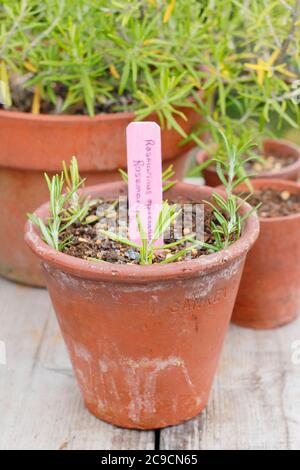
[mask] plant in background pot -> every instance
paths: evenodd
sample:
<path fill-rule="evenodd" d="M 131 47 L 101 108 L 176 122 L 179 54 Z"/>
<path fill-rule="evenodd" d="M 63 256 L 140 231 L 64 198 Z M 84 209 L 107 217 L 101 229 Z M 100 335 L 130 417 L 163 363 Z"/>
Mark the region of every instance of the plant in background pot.
<path fill-rule="evenodd" d="M 263 149 L 262 160 L 253 163 L 255 172 L 261 177 L 276 177 L 296 180 L 299 174 L 299 150 L 286 142 L 266 140 L 262 148 L 262 136 L 275 138 L 291 129 L 299 129 L 300 118 L 299 107 L 299 86 L 300 72 L 298 59 L 299 54 L 300 32 L 297 21 L 300 13 L 300 0 L 289 2 L 275 2 L 267 9 L 265 1 L 255 1 L 255 8 L 246 2 L 218 2 L 218 9 L 214 8 L 213 2 L 208 2 L 208 12 L 211 7 L 210 35 L 207 39 L 207 48 L 202 60 L 202 73 L 205 81 L 203 89 L 204 99 L 199 104 L 204 116 L 203 125 L 209 136 L 206 142 L 199 141 L 199 145 L 202 149 L 197 158 L 198 168 L 193 169 L 193 173 L 198 173 L 202 170 L 207 183 L 215 186 L 219 184 L 214 169 L 210 167 L 210 158 L 223 155 L 222 140 L 217 132 L 219 128 L 228 135 L 231 131 L 240 147 L 249 138 L 257 144 L 259 156 Z"/>
<path fill-rule="evenodd" d="M 232 194 L 229 185 L 226 194 L 219 190 L 213 194 L 211 188 L 178 183 L 166 191 L 163 205 L 150 241 L 145 239 L 145 231 L 138 216 L 138 224 L 142 243 L 138 244 L 129 239 L 127 223 L 127 205 L 120 204 L 128 192 L 126 183 L 117 182 L 94 186 L 78 192 L 79 176 L 63 194 L 63 175 L 48 180 L 51 202 L 40 207 L 27 221 L 25 238 L 29 246 L 40 259 L 46 274 L 47 285 L 86 406 L 98 418 L 123 427 L 150 429 L 176 424 L 195 416 L 206 406 L 223 340 L 231 315 L 246 255 L 258 235 L 258 219 L 249 206 Z M 192 208 L 192 230 L 180 227 L 186 210 L 185 202 Z M 197 220 L 197 206 L 205 201 L 201 219 Z M 199 221 L 203 230 L 203 239 L 196 236 Z M 77 211 L 69 211 L 76 193 Z M 164 245 L 157 246 L 156 241 L 164 234 Z"/>
<path fill-rule="evenodd" d="M 247 146 L 237 150 L 236 166 L 232 166 L 231 162 L 220 158 L 215 160 L 217 176 L 224 185 L 219 187 L 223 189 L 229 184 L 224 177 L 226 173 L 232 180 L 232 191 L 242 196 L 242 200 L 247 200 L 258 212 L 261 228 L 259 237 L 247 258 L 232 318 L 234 322 L 246 327 L 259 328 L 273 328 L 292 321 L 297 315 L 299 310 L 300 272 L 300 253 L 297 242 L 300 230 L 300 185 L 295 182 L 275 179 L 258 179 L 248 180 L 245 169 L 245 159 L 240 157 L 250 150 L 252 145 Z M 229 147 L 228 139 L 221 133 L 225 148 Z M 233 176 L 239 173 L 246 175 L 239 178 Z"/>
<path fill-rule="evenodd" d="M 249 153 L 242 155 L 246 161 L 244 167 L 245 171 L 253 179 L 279 179 L 297 181 L 300 175 L 300 148 L 294 144 L 285 140 L 268 138 L 262 140 L 258 148 L 252 149 Z M 208 149 L 203 149 L 198 152 L 196 156 L 196 160 L 199 166 L 190 174 L 198 174 L 201 170 L 206 183 L 212 187 L 220 186 L 221 182 L 219 178 L 214 164 L 216 159 L 224 158 L 224 151 L 221 144 L 217 149 L 215 144 Z M 254 139 L 257 145 L 258 139 Z"/>
<path fill-rule="evenodd" d="M 130 1 L 118 2 L 104 0 L 100 2 L 83 2 L 78 0 L 50 1 L 25 0 L 17 1 L 4 0 L 0 6 L 0 90 L 3 108 L 0 112 L 0 185 L 1 189 L 0 212 L 0 275 L 28 284 L 43 285 L 44 281 L 34 259 L 21 238 L 26 212 L 32 210 L 47 198 L 43 183 L 43 171 L 53 174 L 59 171 L 62 161 L 76 155 L 83 175 L 91 183 L 119 179 L 117 168 L 125 168 L 126 158 L 124 130 L 130 121 L 148 116 L 164 125 L 162 143 L 165 165 L 173 164 L 178 179 L 183 176 L 186 160 L 186 153 L 195 143 L 191 141 L 183 146 L 179 145 L 201 118 L 191 92 L 201 93 L 198 54 L 204 46 L 203 10 L 198 1 L 179 0 L 175 3 Z"/>
<path fill-rule="evenodd" d="M 273 328 L 287 323 L 296 318 L 300 307 L 300 248 L 299 244 L 300 226 L 300 185 L 294 182 L 278 180 L 262 180 L 252 180 L 254 192 L 247 201 L 254 205 L 261 204 L 258 210 L 260 221 L 260 233 L 259 237 L 247 258 L 236 302 L 233 314 L 233 321 L 242 326 L 254 328 Z M 247 191 L 247 186 L 239 186 L 237 191 Z"/>

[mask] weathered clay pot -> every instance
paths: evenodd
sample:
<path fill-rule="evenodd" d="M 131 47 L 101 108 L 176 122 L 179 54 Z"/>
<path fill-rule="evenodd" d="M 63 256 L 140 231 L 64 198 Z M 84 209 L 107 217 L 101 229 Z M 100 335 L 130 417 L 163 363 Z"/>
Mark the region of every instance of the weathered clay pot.
<path fill-rule="evenodd" d="M 260 218 L 260 233 L 259 237 L 247 258 L 232 318 L 234 322 L 245 327 L 258 328 L 273 328 L 292 321 L 300 310 L 300 213 L 285 217 L 267 218 Z M 300 193 L 300 185 L 294 182 L 275 180 L 252 180 L 254 189 L 265 188 L 274 188 L 288 191 L 292 193 Z M 246 186 L 243 185 L 237 189 L 247 190 Z"/>
<path fill-rule="evenodd" d="M 276 172 L 263 172 L 253 178 L 255 179 L 280 179 L 296 181 L 298 180 L 300 173 L 300 148 L 294 144 L 285 140 L 269 139 L 265 139 L 263 143 L 263 153 L 265 154 L 280 155 L 284 157 L 294 156 L 298 159 L 292 164 L 287 166 Z M 206 184 L 212 187 L 219 186 L 221 183 L 213 165 L 203 169 L 203 174 Z M 204 150 L 200 150 L 196 156 L 196 162 L 200 165 L 209 158 L 208 152 Z"/>
<path fill-rule="evenodd" d="M 253 214 L 247 221 L 241 239 L 225 250 L 195 260 L 164 265 L 140 266 L 89 262 L 54 251 L 40 239 L 37 229 L 27 222 L 25 238 L 29 246 L 41 260 L 46 274 L 47 285 L 86 406 L 94 415 L 103 420 L 122 427 L 150 429 L 176 424 L 195 416 L 206 406 L 224 337 L 231 315 L 246 255 L 258 235 L 258 218 Z M 167 193 L 173 202 L 178 198 L 190 201 L 201 201 L 212 193 L 210 188 L 179 183 Z M 87 192 L 95 196 L 112 198 L 125 193 L 127 189 L 121 182 L 88 188 Z M 47 215 L 48 205 L 43 205 L 36 213 L 43 217 Z M 243 212 L 249 211 L 249 206 L 244 206 Z"/>
<path fill-rule="evenodd" d="M 85 116 L 76 116 L 34 115 L 25 113 L 5 111 L 0 111 L 0 275 L 30 285 L 43 286 L 45 282 L 36 261 L 24 243 L 22 234 L 27 212 L 31 212 L 47 198 L 44 181 L 43 173 L 53 174 L 61 171 L 62 160 L 69 161 L 76 154 L 82 175 L 88 178 L 89 184 L 120 179 L 118 168 L 126 168 L 126 141 L 125 130 L 127 125 L 134 120 L 134 113 L 103 114 L 92 118 Z M 164 166 L 173 163 L 178 180 L 183 177 L 187 160 L 187 152 L 193 144 L 178 146 L 182 138 L 175 130 L 162 130 L 162 143 Z M 188 119 L 184 122 L 180 117 L 178 121 L 187 133 L 199 121 L 200 115 L 190 108 L 182 108 Z M 151 116 L 150 120 L 157 120 L 155 116 Z"/>

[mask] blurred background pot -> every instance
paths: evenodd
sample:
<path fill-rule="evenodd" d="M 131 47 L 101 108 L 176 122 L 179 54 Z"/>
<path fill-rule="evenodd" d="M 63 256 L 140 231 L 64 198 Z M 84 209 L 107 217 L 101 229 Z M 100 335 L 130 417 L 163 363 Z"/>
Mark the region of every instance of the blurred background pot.
<path fill-rule="evenodd" d="M 254 179 L 279 179 L 297 181 L 300 174 L 300 148 L 294 144 L 285 140 L 273 139 L 265 139 L 263 142 L 263 154 L 268 155 L 281 156 L 282 158 L 295 157 L 295 162 L 280 169 L 281 170 L 270 172 L 262 172 L 255 176 Z M 207 185 L 214 187 L 219 186 L 221 183 L 213 165 L 202 170 L 203 176 Z M 213 154 L 211 157 L 206 150 L 200 150 L 196 156 L 196 164 L 201 165 L 209 158 L 213 158 Z"/>
<path fill-rule="evenodd" d="M 96 417 L 113 424 L 124 427 L 146 429 L 158 428 L 177 424 L 198 414 L 206 406 L 225 334 L 231 315 L 246 255 L 257 237 L 259 229 L 257 215 L 252 215 L 246 222 L 242 237 L 228 248 L 219 252 L 193 260 L 161 265 L 144 266 L 89 262 L 57 252 L 41 241 L 36 228 L 28 221 L 26 227 L 26 241 L 42 262 L 46 275 L 47 285 L 86 406 Z M 200 202 L 210 196 L 211 188 L 179 183 L 168 192 L 167 197 L 173 201 L 179 200 Z M 112 183 L 85 189 L 88 194 L 110 199 L 126 193 L 127 189 L 123 183 Z M 36 213 L 42 217 L 47 217 L 48 205 L 43 205 Z M 249 205 L 242 208 L 243 213 L 249 210 Z"/>
<path fill-rule="evenodd" d="M 260 235 L 247 257 L 245 266 L 232 318 L 233 322 L 245 327 L 258 328 L 273 328 L 287 323 L 295 319 L 300 309 L 300 246 L 299 242 L 300 230 L 300 213 L 288 216 L 269 218 L 260 218 Z M 252 180 L 254 189 L 271 188 L 300 194 L 300 185 L 294 182 L 274 180 Z M 246 185 L 242 185 L 237 189 L 247 191 Z"/>
<path fill-rule="evenodd" d="M 35 115 L 0 110 L 0 221 L 0 275 L 25 284 L 40 286 L 44 286 L 45 282 L 40 267 L 24 243 L 23 236 L 23 229 L 26 218 L 26 213 L 31 212 L 48 198 L 43 172 L 47 172 L 49 176 L 62 170 L 62 160 L 69 161 L 73 155 L 76 155 L 82 176 L 87 178 L 89 184 L 121 179 L 117 168 L 126 168 L 126 139 L 125 130 L 127 125 L 134 120 L 134 112 L 97 115 L 96 117 L 80 116 Z M 184 174 L 187 161 L 187 153 L 194 143 L 183 146 L 178 146 L 182 138 L 174 129 L 162 131 L 162 144 L 164 167 L 173 164 L 176 176 L 180 181 Z M 193 108 L 181 108 L 187 118 L 187 122 L 178 117 L 178 123 L 188 134 L 201 117 Z M 150 116 L 150 120 L 157 120 L 156 116 Z"/>

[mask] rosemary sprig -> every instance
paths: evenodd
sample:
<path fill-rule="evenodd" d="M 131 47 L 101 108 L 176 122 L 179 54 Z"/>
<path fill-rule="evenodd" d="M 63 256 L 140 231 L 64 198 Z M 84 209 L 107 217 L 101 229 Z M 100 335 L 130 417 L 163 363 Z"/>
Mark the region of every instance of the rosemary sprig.
<path fill-rule="evenodd" d="M 256 207 L 244 216 L 239 215 L 239 210 L 245 201 L 236 195 L 234 191 L 241 183 L 246 182 L 251 192 L 252 186 L 248 175 L 243 173 L 243 167 L 244 163 L 240 157 L 250 148 L 252 144 L 248 142 L 238 148 L 235 143 L 230 143 L 225 135 L 221 132 L 227 154 L 227 160 L 215 159 L 217 173 L 225 188 L 227 196 L 226 198 L 215 192 L 212 193 L 212 201 L 204 201 L 212 210 L 215 220 L 211 220 L 211 229 L 214 239 L 214 245 L 218 251 L 228 247 L 231 244 L 240 238 L 242 230 L 242 223 L 258 208 Z"/>
<path fill-rule="evenodd" d="M 51 179 L 45 172 L 44 176 L 49 190 L 50 200 L 50 215 L 46 223 L 39 217 L 34 214 L 28 214 L 29 219 L 40 228 L 42 237 L 46 243 L 58 251 L 62 251 L 71 241 L 71 237 L 62 237 L 63 233 L 74 223 L 78 221 L 82 221 L 86 216 L 91 204 L 90 199 L 79 196 L 79 190 L 85 182 L 79 175 L 77 161 L 73 156 L 69 169 L 63 161 L 63 173 L 54 175 Z M 66 178 L 66 191 L 64 191 L 65 183 Z"/>

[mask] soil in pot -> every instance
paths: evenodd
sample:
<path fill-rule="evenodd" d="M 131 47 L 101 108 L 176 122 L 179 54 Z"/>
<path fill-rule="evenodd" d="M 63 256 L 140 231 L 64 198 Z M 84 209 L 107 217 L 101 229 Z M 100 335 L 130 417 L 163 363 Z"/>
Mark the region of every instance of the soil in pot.
<path fill-rule="evenodd" d="M 104 238 L 99 235 L 99 229 L 108 230 L 114 232 L 118 231 L 122 236 L 128 238 L 128 212 L 127 207 L 120 206 L 117 200 L 98 201 L 96 206 L 92 208 L 87 216 L 86 220 L 91 222 L 76 223 L 69 227 L 64 233 L 62 240 L 72 237 L 72 242 L 62 251 L 67 254 L 83 259 L 90 259 L 119 264 L 139 264 L 140 260 L 139 250 L 108 238 Z M 182 200 L 175 203 L 183 208 L 180 217 L 180 230 L 182 225 L 182 221 L 186 219 L 185 210 L 185 204 L 188 204 L 188 215 L 191 219 L 190 228 L 184 228 L 180 232 L 180 238 L 189 234 L 196 233 L 197 227 L 203 227 L 203 241 L 207 243 L 213 243 L 213 237 L 211 231 L 211 222 L 216 220 L 210 208 L 205 207 L 204 213 L 197 214 L 196 208 L 196 204 L 192 204 L 192 209 L 190 212 L 191 202 Z M 193 245 L 193 241 L 181 243 L 175 246 L 155 252 L 153 260 L 154 264 L 165 260 L 174 255 L 185 248 L 189 245 Z M 209 249 L 199 246 L 184 254 L 174 261 L 187 261 L 209 253 Z M 169 234 L 164 237 L 164 244 L 171 244 L 177 241 L 178 237 L 175 232 L 177 230 L 172 226 Z M 125 222 L 121 227 L 116 228 L 116 220 L 121 220 Z"/>
<path fill-rule="evenodd" d="M 285 156 L 280 154 L 276 155 L 264 155 L 259 158 L 259 160 L 253 160 L 246 163 L 245 168 L 247 174 L 257 176 L 267 172 L 270 173 L 275 173 L 279 172 L 283 169 L 297 162 L 297 157 L 294 155 L 289 155 Z"/>
<path fill-rule="evenodd" d="M 61 84 L 57 83 L 55 85 L 55 91 L 60 98 L 55 106 L 51 101 L 41 100 L 39 112 L 40 114 L 53 115 L 61 114 L 72 115 L 88 115 L 88 111 L 85 105 L 81 102 L 75 105 L 69 107 L 67 112 L 62 113 L 59 107 L 66 100 L 68 89 Z M 136 106 L 134 98 L 125 92 L 120 96 L 116 91 L 113 95 L 113 99 L 109 100 L 107 99 L 103 104 L 96 102 L 94 110 L 96 115 L 104 113 L 113 113 L 121 111 L 133 111 Z M 24 88 L 15 86 L 14 80 L 11 84 L 11 92 L 14 98 L 14 102 L 12 106 L 6 110 L 9 112 L 20 112 L 31 113 L 34 94 L 32 89 Z M 5 109 L 3 105 L 0 102 L 0 109 Z"/>
<path fill-rule="evenodd" d="M 26 241 L 42 262 L 46 274 L 47 284 L 58 319 L 87 408 L 98 418 L 123 427 L 146 429 L 157 428 L 180 423 L 195 416 L 206 406 L 226 330 L 230 319 L 246 254 L 258 235 L 258 223 L 256 215 L 252 215 L 246 220 L 241 238 L 226 249 L 217 253 L 201 255 L 195 259 L 185 260 L 163 265 L 156 263 L 150 266 L 141 266 L 134 263 L 112 262 L 95 262 L 55 251 L 41 240 L 37 229 L 28 221 L 26 228 Z M 200 202 L 210 197 L 211 189 L 184 184 L 178 184 L 167 192 L 168 201 Z M 92 198 L 97 197 L 109 202 L 126 193 L 127 188 L 124 184 L 114 183 L 86 189 Z M 36 213 L 46 219 L 49 206 L 42 206 Z M 244 206 L 242 212 L 248 211 L 250 207 Z"/>
<path fill-rule="evenodd" d="M 254 193 L 247 201 L 254 206 L 261 202 L 261 205 L 258 210 L 261 228 L 259 237 L 247 258 L 232 318 L 234 322 L 243 326 L 255 328 L 273 328 L 287 323 L 295 319 L 300 309 L 300 249 L 299 245 L 300 223 L 300 185 L 296 183 L 277 180 L 256 180 L 252 182 L 254 189 Z"/>
<path fill-rule="evenodd" d="M 300 194 L 295 194 L 291 193 L 287 190 L 281 190 L 274 188 L 270 188 L 266 187 L 261 189 L 256 190 L 254 194 L 250 195 L 247 200 L 254 207 L 258 206 L 258 215 L 262 218 L 267 218 L 282 217 L 300 213 Z M 247 193 L 245 195 L 247 198 Z"/>

